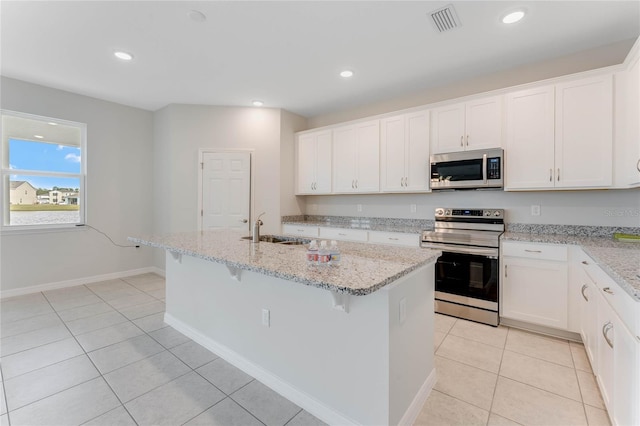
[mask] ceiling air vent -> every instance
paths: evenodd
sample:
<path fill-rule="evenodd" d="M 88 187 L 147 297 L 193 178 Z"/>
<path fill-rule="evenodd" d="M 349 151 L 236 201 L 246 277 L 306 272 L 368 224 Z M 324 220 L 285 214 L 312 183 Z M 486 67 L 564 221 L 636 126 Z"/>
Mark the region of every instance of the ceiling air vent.
<path fill-rule="evenodd" d="M 457 28 L 461 25 L 454 8 L 451 4 L 440 9 L 430 12 L 430 15 L 435 26 L 437 30 L 441 33 L 447 31 Z"/>

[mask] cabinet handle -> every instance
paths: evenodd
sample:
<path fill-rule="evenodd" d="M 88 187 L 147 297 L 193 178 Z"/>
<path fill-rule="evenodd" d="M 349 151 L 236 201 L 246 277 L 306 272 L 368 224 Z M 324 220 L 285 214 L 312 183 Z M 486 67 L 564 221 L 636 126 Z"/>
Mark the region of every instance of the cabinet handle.
<path fill-rule="evenodd" d="M 355 183 L 357 189 L 359 185 L 358 186 L 358 181 L 356 178 Z"/>
<path fill-rule="evenodd" d="M 347 236 L 347 234 L 343 233 L 338 233 L 339 236 Z"/>
<path fill-rule="evenodd" d="M 304 229 L 297 229 L 298 232 L 304 232 Z"/>
<path fill-rule="evenodd" d="M 505 264 L 504 270 L 505 272 L 505 278 L 509 277 L 508 276 L 508 268 L 507 270 L 508 265 Z"/>
<path fill-rule="evenodd" d="M 553 170 L 551 169 L 549 169 L 549 182 L 552 182 L 553 180 L 553 176 L 552 178 L 553 172 Z"/>
<path fill-rule="evenodd" d="M 390 237 L 388 239 L 393 241 L 397 241 L 399 240 L 398 238 Z"/>
<path fill-rule="evenodd" d="M 352 185 L 351 185 L 353 190 L 354 188 L 355 190 L 355 187 L 354 182 L 356 181 L 352 180 Z"/>
<path fill-rule="evenodd" d="M 526 249 L 523 251 L 531 253 L 540 253 L 543 251 L 539 250 L 534 250 Z"/>
<path fill-rule="evenodd" d="M 557 172 L 557 181 L 560 181 L 560 170 L 558 167 Z"/>
<path fill-rule="evenodd" d="M 609 294 L 614 295 L 614 292 L 609 288 L 611 287 L 607 287 L 603 288 L 603 291 Z"/>
<path fill-rule="evenodd" d="M 588 287 L 588 285 L 586 284 L 584 284 L 581 289 L 581 293 L 584 300 L 588 302 L 589 300 L 587 296 L 585 295 L 585 291 Z"/>
<path fill-rule="evenodd" d="M 638 171 L 640 172 L 640 159 L 639 159 L 636 166 Z"/>
<path fill-rule="evenodd" d="M 464 135 L 462 135 L 460 139 L 460 146 L 463 147 L 464 145 L 463 141 L 464 137 Z"/>
<path fill-rule="evenodd" d="M 602 333 L 605 340 L 610 347 L 611 348 L 613 348 L 613 344 L 612 340 L 609 339 L 608 335 L 608 331 L 612 329 L 613 328 L 613 324 L 609 321 L 602 326 Z"/>
<path fill-rule="evenodd" d="M 469 135 L 467 135 L 466 138 L 466 145 L 468 148 L 469 144 Z"/>
<path fill-rule="evenodd" d="M 584 265 L 589 265 L 589 263 L 588 262 L 583 260 L 581 263 Z"/>

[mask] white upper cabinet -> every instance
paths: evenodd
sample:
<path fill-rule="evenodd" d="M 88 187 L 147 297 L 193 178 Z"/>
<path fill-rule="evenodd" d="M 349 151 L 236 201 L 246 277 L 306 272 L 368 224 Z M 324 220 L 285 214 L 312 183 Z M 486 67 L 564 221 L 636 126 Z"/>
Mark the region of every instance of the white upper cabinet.
<path fill-rule="evenodd" d="M 614 115 L 615 119 L 614 162 L 614 186 L 624 188 L 640 186 L 640 68 L 640 58 L 636 58 L 628 70 L 622 71 L 615 74 L 615 96 Z"/>
<path fill-rule="evenodd" d="M 381 191 L 386 192 L 421 192 L 429 190 L 428 180 L 429 166 L 429 114 L 427 110 L 399 115 L 381 120 Z"/>
<path fill-rule="evenodd" d="M 612 185 L 613 123 L 613 93 L 612 74 L 569 82 L 556 85 L 555 180 L 555 187 L 564 188 L 607 187 Z"/>
<path fill-rule="evenodd" d="M 431 118 L 432 125 L 431 138 L 431 152 L 438 153 L 494 148 L 502 147 L 502 96 L 497 96 L 441 107 L 433 110 Z"/>
<path fill-rule="evenodd" d="M 506 101 L 506 185 L 506 190 L 602 188 L 612 186 L 613 115 L 612 75 L 571 81 L 557 85 L 537 88 L 507 94 Z"/>
<path fill-rule="evenodd" d="M 506 142 L 505 151 L 506 189 L 554 188 L 553 172 L 555 152 L 554 143 L 554 86 L 546 86 L 507 94 L 506 99 Z"/>
<path fill-rule="evenodd" d="M 379 180 L 380 176 L 380 120 L 364 122 L 333 129 L 333 193 L 352 193 L 379 192 L 380 186 Z"/>
<path fill-rule="evenodd" d="M 331 130 L 303 134 L 298 137 L 296 149 L 297 153 L 297 177 L 296 194 L 326 194 L 331 192 L 331 171 L 332 167 L 331 160 L 331 151 L 332 147 L 331 138 Z"/>

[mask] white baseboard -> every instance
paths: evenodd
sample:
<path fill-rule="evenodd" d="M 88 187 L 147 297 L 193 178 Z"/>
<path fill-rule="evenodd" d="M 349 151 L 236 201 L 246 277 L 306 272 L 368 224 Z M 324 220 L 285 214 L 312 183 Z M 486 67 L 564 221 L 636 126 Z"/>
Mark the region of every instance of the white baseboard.
<path fill-rule="evenodd" d="M 251 362 L 233 350 L 205 336 L 169 314 L 165 313 L 164 322 L 214 353 L 241 370 L 255 378 L 279 394 L 288 399 L 327 424 L 334 425 L 357 425 L 358 423 L 318 401 L 311 396 L 303 392 L 269 371 Z M 429 389 L 429 392 L 435 382 L 435 378 Z M 415 417 L 422 406 L 421 404 Z"/>
<path fill-rule="evenodd" d="M 401 419 L 399 423 L 400 426 L 408 425 L 409 426 L 413 425 L 420 413 L 423 406 L 430 394 L 437 380 L 435 367 L 429 375 L 423 384 L 410 405 Z"/>
<path fill-rule="evenodd" d="M 137 269 L 87 277 L 69 280 L 55 282 L 8 290 L 0 290 L 0 299 L 11 297 L 20 296 L 44 291 L 64 288 L 121 278 L 151 272 L 165 277 L 165 271 L 156 267 L 146 267 Z"/>

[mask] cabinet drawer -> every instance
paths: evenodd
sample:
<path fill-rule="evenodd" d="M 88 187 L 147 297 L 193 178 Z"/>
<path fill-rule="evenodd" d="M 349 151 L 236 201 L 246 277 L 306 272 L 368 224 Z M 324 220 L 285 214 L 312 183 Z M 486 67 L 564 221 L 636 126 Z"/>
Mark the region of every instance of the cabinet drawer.
<path fill-rule="evenodd" d="M 368 239 L 368 231 L 360 230 L 349 229 L 335 228 L 327 228 L 321 227 L 319 234 L 320 238 L 328 239 L 343 240 L 366 242 Z"/>
<path fill-rule="evenodd" d="M 397 245 L 415 247 L 419 246 L 419 234 L 412 234 L 392 232 L 370 231 L 369 234 L 369 242 L 373 243 L 377 243 Z"/>
<path fill-rule="evenodd" d="M 282 230 L 283 234 L 300 236 L 307 237 L 318 237 L 318 226 L 311 226 L 288 224 L 282 224 Z"/>
<path fill-rule="evenodd" d="M 502 255 L 507 256 L 545 260 L 566 261 L 568 258 L 568 246 L 551 244 L 527 243 L 505 241 L 502 244 Z"/>

